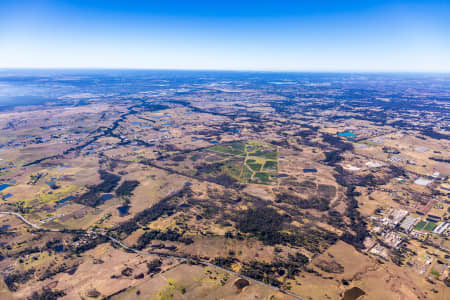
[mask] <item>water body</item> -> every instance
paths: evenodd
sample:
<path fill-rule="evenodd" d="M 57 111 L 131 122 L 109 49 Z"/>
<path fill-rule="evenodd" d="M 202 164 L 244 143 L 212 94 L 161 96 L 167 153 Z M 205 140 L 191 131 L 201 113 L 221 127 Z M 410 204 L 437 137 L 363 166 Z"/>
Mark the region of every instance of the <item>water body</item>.
<path fill-rule="evenodd" d="M 113 198 L 115 196 L 111 194 L 103 194 L 101 197 L 102 202 L 104 203 L 109 200 Z"/>
<path fill-rule="evenodd" d="M 9 187 L 14 186 L 11 184 L 0 184 L 0 191 L 1 191 Z"/>
<path fill-rule="evenodd" d="M 303 172 L 306 173 L 316 173 L 317 171 L 317 169 L 313 168 L 309 169 L 303 169 Z"/>
<path fill-rule="evenodd" d="M 4 231 L 11 227 L 11 225 L 7 224 L 6 225 L 0 226 L 0 231 Z"/>
<path fill-rule="evenodd" d="M 117 208 L 119 212 L 121 217 L 126 216 L 124 215 L 128 215 L 130 207 L 131 206 L 121 206 Z"/>
<path fill-rule="evenodd" d="M 336 134 L 340 137 L 351 137 L 356 138 L 357 136 L 357 135 L 349 131 L 344 131 L 346 132 L 340 132 Z"/>
<path fill-rule="evenodd" d="M 165 130 L 160 130 L 160 132 L 168 132 L 168 130 L 164 129 Z"/>
<path fill-rule="evenodd" d="M 56 183 L 53 178 L 51 181 L 46 181 L 46 184 L 51 187 L 55 187 L 56 185 Z"/>
<path fill-rule="evenodd" d="M 64 250 L 64 246 L 62 245 L 56 245 L 53 249 L 54 251 L 60 253 L 58 252 L 63 252 Z"/>
<path fill-rule="evenodd" d="M 218 141 L 212 141 L 209 143 L 214 144 L 218 144 Z"/>
<path fill-rule="evenodd" d="M 5 195 L 1 198 L 4 200 L 13 196 L 13 194 L 9 193 Z"/>
<path fill-rule="evenodd" d="M 366 294 L 363 290 L 357 287 L 354 287 L 350 289 L 346 291 L 345 290 L 344 296 L 342 300 L 355 300 L 359 298 L 361 296 Z"/>
<path fill-rule="evenodd" d="M 75 196 L 69 196 L 60 200 L 56 201 L 56 204 L 62 204 L 75 198 L 73 197 Z"/>

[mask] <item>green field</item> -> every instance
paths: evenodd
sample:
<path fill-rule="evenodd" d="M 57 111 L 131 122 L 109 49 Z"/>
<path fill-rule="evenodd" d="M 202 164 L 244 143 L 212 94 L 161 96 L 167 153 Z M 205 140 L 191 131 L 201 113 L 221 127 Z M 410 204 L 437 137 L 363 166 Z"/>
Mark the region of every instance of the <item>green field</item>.
<path fill-rule="evenodd" d="M 423 221 L 420 221 L 415 227 L 416 230 L 422 230 L 425 226 L 427 222 Z"/>
<path fill-rule="evenodd" d="M 241 142 L 232 142 L 232 143 L 221 145 L 217 145 L 210 148 L 208 149 L 215 151 L 223 153 L 232 154 L 230 155 L 244 156 L 246 155 L 245 148 L 245 144 Z"/>
<path fill-rule="evenodd" d="M 435 228 L 437 225 L 435 223 L 429 222 L 428 223 L 425 227 L 424 230 L 425 230 L 429 232 L 430 232 L 435 229 Z"/>
<path fill-rule="evenodd" d="M 234 177 L 239 179 L 243 183 L 271 184 L 275 183 L 278 165 L 277 160 L 277 149 L 272 145 L 257 141 L 239 142 L 240 141 L 212 146 L 209 149 L 213 151 L 241 157 L 245 157 L 243 164 L 239 168 L 239 176 L 236 175 L 238 174 L 236 165 L 232 166 L 227 166 L 224 171 Z"/>
<path fill-rule="evenodd" d="M 277 162 L 275 161 L 266 161 L 266 163 L 264 165 L 264 170 L 267 171 L 276 171 L 277 169 Z"/>
<path fill-rule="evenodd" d="M 257 172 L 261 170 L 262 164 L 254 163 L 247 163 L 249 162 L 245 163 L 248 164 L 246 165 L 252 169 L 252 170 Z"/>

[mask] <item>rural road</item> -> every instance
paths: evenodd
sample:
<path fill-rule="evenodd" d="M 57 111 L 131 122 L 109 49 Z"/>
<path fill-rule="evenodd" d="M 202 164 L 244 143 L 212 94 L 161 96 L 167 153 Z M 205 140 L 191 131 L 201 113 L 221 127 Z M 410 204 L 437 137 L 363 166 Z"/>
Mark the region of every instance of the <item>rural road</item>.
<path fill-rule="evenodd" d="M 196 260 L 196 263 L 213 268 L 218 269 L 222 271 L 245 279 L 251 282 L 268 287 L 268 288 L 272 289 L 301 300 L 307 300 L 302 297 L 263 282 L 246 276 L 230 270 L 221 267 L 205 261 L 200 260 Z M 182 262 L 186 262 L 188 260 L 186 258 L 178 255 L 161 253 L 150 251 L 149 252 L 137 250 L 106 234 L 98 232 L 93 231 L 85 230 L 85 233 L 93 233 L 101 235 L 107 238 L 114 243 L 120 246 L 124 249 L 141 255 L 156 255 L 164 257 L 169 257 L 176 258 L 182 260 Z M 29 221 L 20 214 L 19 213 L 11 212 L 0 211 L 0 214 L 4 214 L 14 216 L 18 218 L 27 225 L 35 229 L 40 230 L 54 232 L 61 232 L 62 230 L 51 229 L 47 229 L 43 228 L 36 224 Z"/>

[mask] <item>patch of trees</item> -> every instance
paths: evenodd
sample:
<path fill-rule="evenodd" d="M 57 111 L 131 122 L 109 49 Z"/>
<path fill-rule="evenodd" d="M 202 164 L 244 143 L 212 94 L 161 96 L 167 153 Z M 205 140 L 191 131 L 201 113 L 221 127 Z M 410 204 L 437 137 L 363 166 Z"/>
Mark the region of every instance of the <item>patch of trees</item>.
<path fill-rule="evenodd" d="M 41 252 L 41 249 L 39 247 L 35 246 L 36 247 L 28 247 L 18 252 L 14 253 L 14 256 L 19 257 L 21 257 L 35 253 L 37 253 Z"/>
<path fill-rule="evenodd" d="M 75 199 L 77 203 L 89 206 L 94 207 L 102 203 L 100 195 L 102 193 L 108 193 L 112 191 L 117 185 L 121 178 L 120 176 L 107 172 L 103 170 L 99 170 L 100 177 L 103 182 L 97 185 L 88 186 L 88 191 Z"/>
<path fill-rule="evenodd" d="M 325 156 L 325 158 L 324 162 L 331 166 L 336 164 L 338 162 L 343 160 L 343 158 L 341 155 L 342 151 L 340 150 L 334 150 L 332 151 L 324 152 Z"/>
<path fill-rule="evenodd" d="M 243 266 L 240 272 L 241 274 L 249 277 L 263 282 L 270 285 L 277 287 L 281 286 L 282 282 L 277 279 L 278 275 L 278 270 L 271 264 L 266 263 L 257 261 L 251 261 Z"/>
<path fill-rule="evenodd" d="M 64 291 L 58 290 L 52 290 L 49 288 L 45 287 L 39 292 L 35 291 L 32 295 L 33 296 L 28 297 L 27 300 L 55 300 L 62 297 L 66 296 L 66 294 Z"/>
<path fill-rule="evenodd" d="M 377 177 L 371 173 L 364 175 L 356 175 L 343 169 L 341 166 L 336 166 L 335 169 L 336 173 L 333 175 L 335 178 L 337 183 L 345 187 L 352 186 L 365 186 L 363 187 L 372 186 L 385 185 L 393 178 L 401 176 L 407 176 L 406 172 L 401 168 L 392 165 L 385 169 L 383 174 L 381 170 Z"/>
<path fill-rule="evenodd" d="M 277 146 L 283 147 L 287 147 L 286 148 L 290 146 L 289 142 L 285 139 L 278 141 L 274 140 L 270 141 L 270 144 Z"/>
<path fill-rule="evenodd" d="M 115 192 L 117 196 L 131 196 L 133 193 L 134 189 L 138 186 L 139 186 L 140 182 L 136 180 L 126 180 L 117 188 Z"/>
<path fill-rule="evenodd" d="M 325 142 L 336 148 L 340 149 L 342 151 L 352 151 L 353 149 L 353 145 L 350 143 L 345 142 L 341 139 L 340 138 L 326 133 L 322 133 L 322 138 L 324 143 Z"/>
<path fill-rule="evenodd" d="M 60 265 L 59 265 L 55 268 L 52 269 L 50 266 L 41 276 L 40 275 L 38 281 L 43 281 L 54 276 L 59 273 L 74 269 L 75 267 L 75 271 L 78 267 L 78 265 L 74 266 L 69 266 L 64 263 Z"/>
<path fill-rule="evenodd" d="M 162 261 L 159 259 L 155 259 L 147 263 L 147 270 L 148 268 L 147 274 L 150 274 L 160 272 L 161 270 Z"/>
<path fill-rule="evenodd" d="M 299 274 L 300 270 L 304 266 L 309 263 L 309 258 L 302 254 L 298 252 L 294 255 L 288 253 L 288 259 L 284 260 L 278 260 L 270 264 L 254 260 L 248 263 L 244 263 L 244 264 L 240 272 L 243 275 L 259 280 L 263 282 L 277 287 L 281 287 L 281 282 L 276 278 L 286 274 L 286 278 L 294 279 L 294 276 Z"/>
<path fill-rule="evenodd" d="M 320 260 L 315 263 L 315 264 L 318 268 L 325 272 L 330 273 L 340 274 L 344 272 L 344 267 L 340 264 L 337 262 L 333 260 L 329 261 L 324 260 Z"/>
<path fill-rule="evenodd" d="M 293 136 L 298 136 L 302 138 L 307 138 L 313 135 L 315 135 L 316 131 L 310 130 L 311 129 L 308 129 L 304 130 L 298 131 L 293 134 Z"/>
<path fill-rule="evenodd" d="M 450 135 L 440 133 L 433 130 L 433 128 L 428 128 L 424 130 L 423 129 L 422 134 L 431 138 L 440 140 L 442 139 L 446 140 L 450 140 Z"/>
<path fill-rule="evenodd" d="M 177 193 L 173 195 L 169 195 L 156 204 L 151 207 L 144 210 L 140 212 L 135 216 L 131 219 L 121 224 L 113 230 L 119 237 L 122 233 L 123 234 L 129 235 L 140 227 L 139 224 L 147 224 L 150 222 L 155 220 L 165 214 L 168 214 L 174 211 L 178 205 L 169 203 L 169 200 L 178 197 L 182 196 L 184 193 L 189 194 L 190 188 L 186 187 Z"/>
<path fill-rule="evenodd" d="M 325 211 L 329 209 L 329 205 L 330 201 L 323 197 L 312 196 L 307 199 L 302 198 L 291 193 L 284 192 L 286 193 L 277 194 L 276 202 L 281 203 L 288 203 L 296 206 L 303 209 L 309 209 L 313 208 L 321 211 Z"/>
<path fill-rule="evenodd" d="M 343 217 L 340 212 L 334 210 L 330 210 L 328 213 L 327 222 L 328 224 L 333 226 L 334 227 L 342 229 L 345 228 L 346 225 L 344 221 Z"/>
<path fill-rule="evenodd" d="M 9 274 L 4 277 L 4 281 L 6 285 L 10 291 L 14 292 L 18 290 L 18 286 L 19 284 L 23 284 L 27 282 L 31 279 L 33 278 L 35 271 L 34 267 L 22 273 L 18 272 L 14 272 Z"/>
<path fill-rule="evenodd" d="M 150 111 L 152 112 L 167 109 L 171 108 L 170 107 L 166 105 L 161 104 L 145 103 L 141 106 L 144 107 L 146 111 Z"/>
<path fill-rule="evenodd" d="M 441 162 L 450 163 L 450 159 L 441 158 L 435 157 L 429 157 L 430 160 L 435 160 L 433 161 Z"/>
<path fill-rule="evenodd" d="M 268 207 L 264 207 L 256 209 L 250 208 L 241 214 L 238 218 L 237 227 L 240 231 L 254 234 L 264 239 L 263 237 L 273 232 L 281 230 L 283 222 L 283 216 L 278 213 L 275 209 Z"/>
<path fill-rule="evenodd" d="M 238 261 L 236 258 L 229 256 L 227 257 L 218 257 L 214 258 L 211 262 L 213 264 L 224 268 L 231 269 L 232 265 Z"/>
<path fill-rule="evenodd" d="M 354 186 L 347 187 L 346 193 L 347 201 L 346 216 L 350 219 L 351 223 L 351 228 L 356 234 L 352 234 L 346 231 L 341 237 L 341 241 L 342 240 L 352 245 L 358 249 L 364 249 L 363 242 L 369 233 L 366 227 L 366 223 L 363 219 L 358 210 L 358 203 L 355 197 L 360 195 L 360 193 L 356 192 Z"/>
<path fill-rule="evenodd" d="M 386 146 L 385 145 L 382 149 L 384 153 L 389 154 L 400 154 L 400 151 L 397 149 L 392 147 Z"/>
<path fill-rule="evenodd" d="M 280 231 L 282 227 L 285 217 L 277 213 L 277 211 L 269 207 L 262 207 L 264 208 L 253 209 L 249 209 L 238 217 L 236 225 L 238 230 L 242 232 L 251 233 L 265 244 L 272 245 L 281 244 L 299 247 L 303 247 L 309 251 L 314 253 L 321 252 L 325 244 L 333 244 L 337 241 L 337 236 L 330 232 L 321 229 L 317 229 L 310 227 L 305 227 L 294 229 L 289 233 Z"/>
<path fill-rule="evenodd" d="M 183 237 L 183 234 L 176 230 L 174 230 L 168 229 L 167 231 L 163 232 L 159 230 L 151 230 L 146 232 L 138 238 L 138 239 L 137 243 L 135 247 L 140 250 L 144 249 L 152 240 L 169 241 L 176 241 L 181 242 L 188 245 L 194 242 L 191 238 L 187 238 Z"/>
<path fill-rule="evenodd" d="M 224 173 L 214 177 L 208 177 L 208 180 L 215 183 L 219 184 L 226 187 L 232 187 L 238 185 L 239 181 L 227 174 L 224 174 Z"/>

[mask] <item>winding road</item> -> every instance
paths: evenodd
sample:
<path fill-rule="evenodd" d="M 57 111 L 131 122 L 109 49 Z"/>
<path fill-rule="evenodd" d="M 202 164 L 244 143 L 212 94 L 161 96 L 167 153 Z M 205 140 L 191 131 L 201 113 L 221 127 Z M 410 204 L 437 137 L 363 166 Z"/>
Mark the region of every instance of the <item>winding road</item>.
<path fill-rule="evenodd" d="M 290 292 L 271 285 L 267 284 L 263 282 L 246 276 L 238 273 L 221 267 L 208 262 L 197 259 L 196 258 L 195 262 L 201 265 L 217 269 L 232 275 L 243 278 L 253 283 L 265 286 L 273 290 L 278 291 L 285 294 L 301 300 L 307 300 L 300 296 L 294 294 Z M 179 259 L 183 262 L 187 262 L 187 258 L 179 255 L 173 254 L 162 253 L 151 251 L 142 251 L 135 249 L 112 237 L 104 233 L 93 231 L 86 230 L 83 232 L 90 234 L 94 233 L 105 237 L 114 243 L 118 245 L 124 249 L 131 252 L 142 255 L 157 255 L 163 257 L 169 257 Z M 38 224 L 33 223 L 29 221 L 19 213 L 3 211 L 0 211 L 0 214 L 4 214 L 14 216 L 21 220 L 25 224 L 35 229 L 44 231 L 53 232 L 63 232 L 63 230 L 41 228 Z"/>

